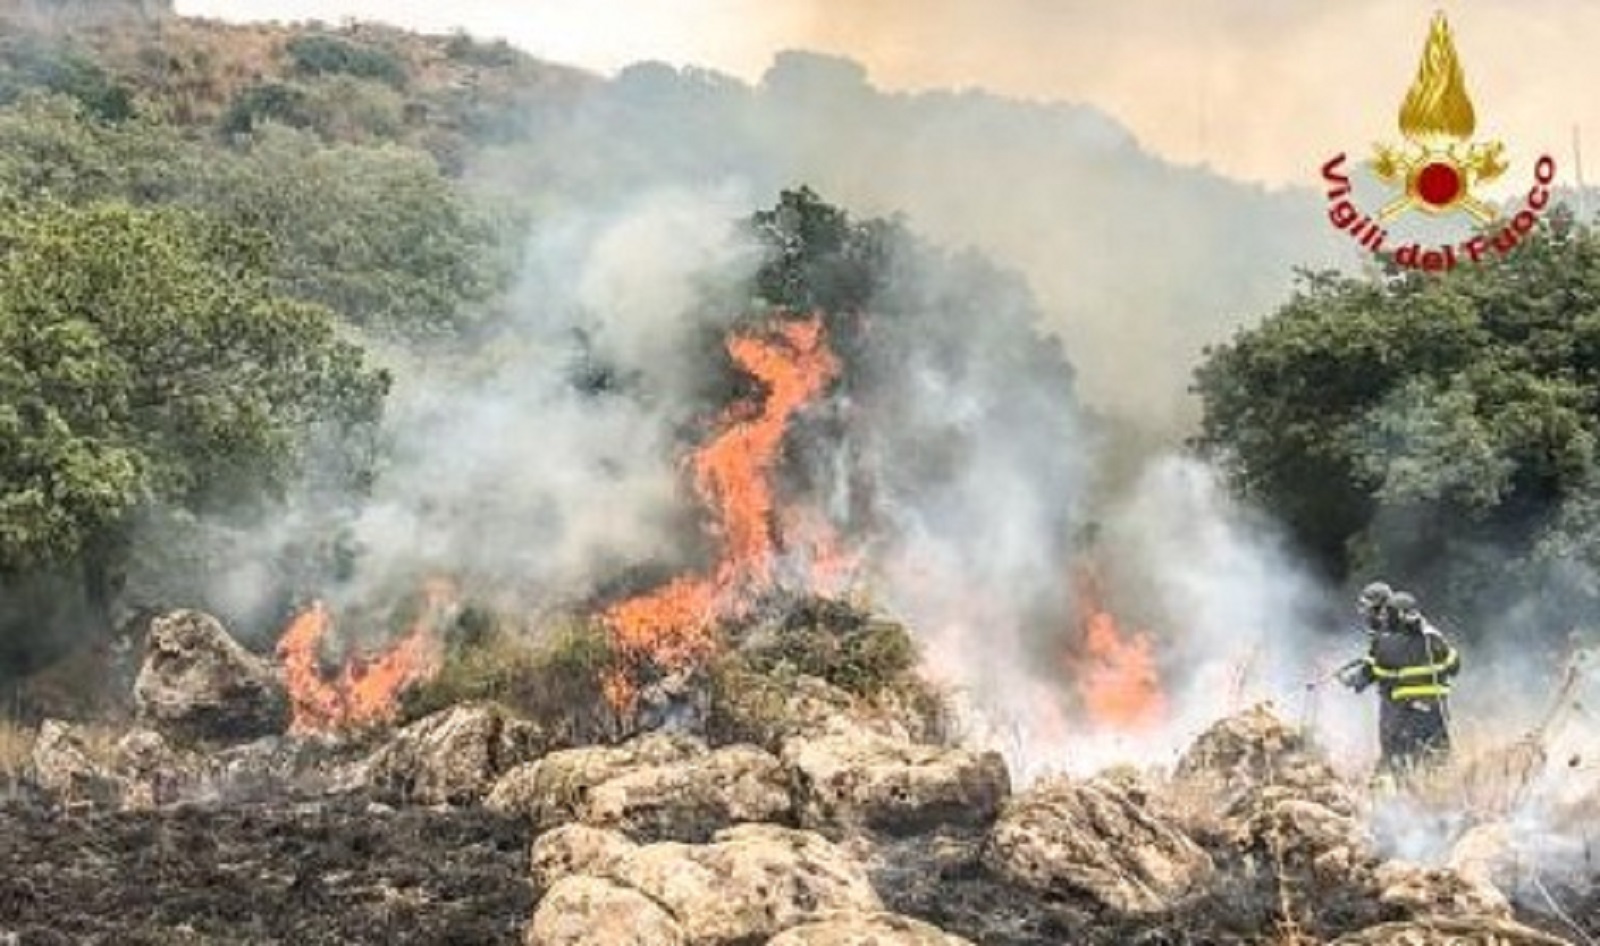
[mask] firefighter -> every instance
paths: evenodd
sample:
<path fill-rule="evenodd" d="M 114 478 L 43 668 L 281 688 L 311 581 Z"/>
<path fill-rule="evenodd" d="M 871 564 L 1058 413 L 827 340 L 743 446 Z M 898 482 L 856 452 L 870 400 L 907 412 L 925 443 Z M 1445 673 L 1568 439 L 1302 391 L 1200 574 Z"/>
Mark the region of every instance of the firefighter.
<path fill-rule="evenodd" d="M 1376 682 L 1380 696 L 1380 772 L 1397 775 L 1447 757 L 1450 749 L 1448 697 L 1453 679 L 1460 670 L 1460 654 L 1443 633 L 1423 616 L 1413 595 L 1402 591 L 1393 593 L 1387 606 L 1388 618 L 1372 633 L 1366 658 L 1340 678 L 1358 694 Z"/>

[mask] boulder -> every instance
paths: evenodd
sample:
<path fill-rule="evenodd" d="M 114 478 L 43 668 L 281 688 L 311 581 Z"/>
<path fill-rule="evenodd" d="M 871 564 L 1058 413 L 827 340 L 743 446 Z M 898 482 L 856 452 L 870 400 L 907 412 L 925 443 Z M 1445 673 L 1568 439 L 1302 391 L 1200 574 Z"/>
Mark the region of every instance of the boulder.
<path fill-rule="evenodd" d="M 541 832 L 579 819 L 591 791 L 604 783 L 633 769 L 683 762 L 708 753 L 704 742 L 686 736 L 652 733 L 616 747 L 586 747 L 553 752 L 535 761 L 513 767 L 497 780 L 483 802 L 492 810 L 523 815 L 532 821 L 535 831 Z"/>
<path fill-rule="evenodd" d="M 968 940 L 952 935 L 921 921 L 891 913 L 858 913 L 840 915 L 790 928 L 769 941 L 765 946 L 972 946 Z"/>
<path fill-rule="evenodd" d="M 803 674 L 788 676 L 761 673 L 743 667 L 725 670 L 715 683 L 707 720 L 707 734 L 716 744 L 751 743 L 779 753 L 786 742 L 796 738 L 816 738 L 834 734 L 866 731 L 903 741 L 934 741 L 943 728 L 931 713 L 892 693 L 886 693 L 874 704 L 820 678 Z"/>
<path fill-rule="evenodd" d="M 1310 801 L 1341 815 L 1356 815 L 1359 809 L 1354 792 L 1341 780 L 1321 754 L 1307 741 L 1304 731 L 1285 722 L 1266 704 L 1261 704 L 1218 721 L 1195 740 L 1176 764 L 1173 780 L 1177 791 L 1204 797 L 1203 804 L 1221 819 L 1248 820 L 1264 802 L 1270 806 L 1290 796 Z M 1269 798 L 1262 795 L 1267 789 L 1274 790 Z"/>
<path fill-rule="evenodd" d="M 192 786 L 201 779 L 199 761 L 174 749 L 161 734 L 153 730 L 140 728 L 131 730 L 119 738 L 113 749 L 113 764 L 124 781 L 123 807 L 140 811 L 176 801 L 185 788 Z"/>
<path fill-rule="evenodd" d="M 506 770 L 537 757 L 546 746 L 537 725 L 511 716 L 496 706 L 485 704 L 460 704 L 433 714 L 404 727 L 368 758 L 365 765 L 368 784 L 379 796 L 398 802 L 428 804 L 468 804 L 480 800 Z"/>
<path fill-rule="evenodd" d="M 792 774 L 801 825 L 836 837 L 864 828 L 898 834 L 925 832 L 943 825 L 989 826 L 1010 793 L 1010 778 L 1004 759 L 997 753 L 911 744 L 866 730 L 811 739 L 793 739 L 784 748 L 783 759 Z"/>
<path fill-rule="evenodd" d="M 788 776 L 778 759 L 754 746 L 729 746 L 702 757 L 628 770 L 596 786 L 576 809 L 577 817 L 586 824 L 616 829 L 640 840 L 705 841 L 720 829 L 742 822 L 789 821 L 792 808 Z"/>
<path fill-rule="evenodd" d="M 1318 803 L 1288 794 L 1281 796 L 1269 788 L 1260 795 L 1260 802 L 1245 825 L 1243 842 L 1246 850 L 1266 855 L 1280 873 L 1311 877 L 1321 886 L 1334 885 L 1351 886 L 1368 878 L 1379 862 L 1373 838 L 1361 821 Z"/>
<path fill-rule="evenodd" d="M 1168 911 L 1178 902 L 1200 891 L 1213 872 L 1212 858 L 1168 820 L 1152 812 L 1127 787 L 1102 778 L 1085 781 L 1051 778 L 1007 802 L 989 836 L 982 855 L 984 866 L 1003 879 L 1048 898 L 1086 901 L 1097 910 L 1134 918 Z"/>
<path fill-rule="evenodd" d="M 530 846 L 530 862 L 533 884 L 536 891 L 547 891 L 565 877 L 583 874 L 603 876 L 622 858 L 636 850 L 636 845 L 619 833 L 578 824 L 568 824 L 539 835 Z"/>
<path fill-rule="evenodd" d="M 720 831 L 709 845 L 695 845 L 667 842 L 645 846 L 615 862 L 606 878 L 634 888 L 667 909 L 696 946 L 741 946 L 762 941 L 787 929 L 839 912 L 876 913 L 885 909 L 862 866 L 818 834 L 770 825 L 747 824 Z"/>
<path fill-rule="evenodd" d="M 1574 946 L 1570 941 L 1531 928 L 1507 919 L 1486 917 L 1473 919 L 1420 922 L 1395 922 L 1367 928 L 1338 938 L 1330 946 Z"/>
<path fill-rule="evenodd" d="M 120 797 L 124 783 L 108 765 L 96 759 L 85 733 L 73 725 L 57 720 L 47 718 L 42 724 L 32 746 L 30 759 L 34 780 L 39 787 L 62 803 L 107 802 Z"/>
<path fill-rule="evenodd" d="M 1375 872 L 1379 903 L 1400 910 L 1411 920 L 1425 920 L 1490 917 L 1510 919 L 1513 913 L 1507 898 L 1487 880 L 1468 877 L 1448 868 L 1430 868 L 1398 860 L 1383 863 Z"/>
<path fill-rule="evenodd" d="M 283 684 L 270 663 L 246 650 L 232 638 L 215 618 L 198 611 L 179 609 L 151 620 L 144 659 L 133 688 L 139 718 L 167 734 L 189 739 L 242 740 L 283 732 L 289 721 L 289 704 Z"/>
<path fill-rule="evenodd" d="M 662 907 L 638 892 L 596 877 L 572 875 L 557 882 L 541 900 L 526 931 L 526 946 L 685 946 L 688 942 L 683 930 Z"/>

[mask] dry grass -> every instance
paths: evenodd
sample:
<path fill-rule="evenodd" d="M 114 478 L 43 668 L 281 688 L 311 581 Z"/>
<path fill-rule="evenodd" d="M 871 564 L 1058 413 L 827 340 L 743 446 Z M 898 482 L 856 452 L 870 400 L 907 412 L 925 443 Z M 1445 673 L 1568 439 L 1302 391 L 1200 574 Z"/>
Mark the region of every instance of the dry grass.
<path fill-rule="evenodd" d="M 35 726 L 27 725 L 7 717 L 0 717 L 0 790 L 12 789 L 30 772 L 33 748 L 39 729 Z M 74 735 L 78 738 L 89 761 L 109 772 L 116 767 L 118 755 L 115 747 L 125 731 L 111 723 L 70 723 Z"/>
<path fill-rule="evenodd" d="M 12 785 L 19 781 L 28 763 L 36 730 L 9 719 L 0 717 L 0 786 Z"/>
<path fill-rule="evenodd" d="M 1448 763 L 1419 770 L 1406 778 L 1406 788 L 1411 795 L 1430 809 L 1462 812 L 1475 822 L 1500 819 L 1512 813 L 1526 801 L 1535 780 L 1545 768 L 1547 757 L 1546 748 L 1536 735 L 1530 734 L 1509 740 L 1487 741 L 1457 747 Z"/>

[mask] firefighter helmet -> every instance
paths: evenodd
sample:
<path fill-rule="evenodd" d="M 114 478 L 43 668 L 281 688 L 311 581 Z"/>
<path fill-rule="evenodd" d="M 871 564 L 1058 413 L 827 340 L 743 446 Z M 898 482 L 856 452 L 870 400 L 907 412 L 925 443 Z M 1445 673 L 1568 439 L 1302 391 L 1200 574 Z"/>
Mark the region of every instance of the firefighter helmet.
<path fill-rule="evenodd" d="M 1380 581 L 1375 581 L 1366 585 L 1361 591 L 1358 597 L 1358 604 L 1363 612 L 1369 612 L 1389 604 L 1394 595 L 1394 591 L 1388 583 Z"/>
<path fill-rule="evenodd" d="M 1421 620 L 1421 614 L 1418 602 L 1415 596 L 1408 592 L 1398 591 L 1393 594 L 1389 601 L 1390 606 L 1401 623 L 1409 625 L 1416 623 Z"/>

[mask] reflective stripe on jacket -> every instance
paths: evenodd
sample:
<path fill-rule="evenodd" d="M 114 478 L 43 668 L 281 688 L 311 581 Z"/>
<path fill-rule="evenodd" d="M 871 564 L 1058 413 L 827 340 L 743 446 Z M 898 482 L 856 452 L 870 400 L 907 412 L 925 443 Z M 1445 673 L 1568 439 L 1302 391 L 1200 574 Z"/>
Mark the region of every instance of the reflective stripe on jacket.
<path fill-rule="evenodd" d="M 1450 692 L 1450 681 L 1460 669 L 1460 654 L 1438 629 L 1424 622 L 1421 632 L 1405 629 L 1387 630 L 1374 636 L 1365 661 L 1367 672 L 1373 680 L 1377 681 L 1384 696 L 1397 701 L 1448 696 Z"/>

